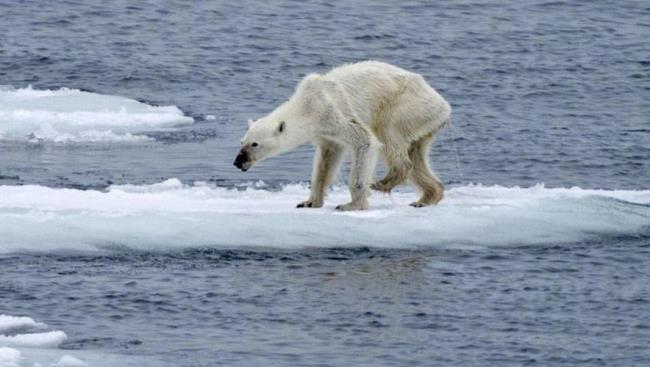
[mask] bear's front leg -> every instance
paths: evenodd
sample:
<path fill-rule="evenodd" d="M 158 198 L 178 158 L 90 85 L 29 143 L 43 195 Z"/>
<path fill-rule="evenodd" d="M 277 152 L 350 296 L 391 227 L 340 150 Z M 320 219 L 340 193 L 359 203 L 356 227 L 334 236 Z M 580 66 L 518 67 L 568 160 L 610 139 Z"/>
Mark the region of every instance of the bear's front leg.
<path fill-rule="evenodd" d="M 349 187 L 352 199 L 349 203 L 340 205 L 335 208 L 338 210 L 344 211 L 355 210 L 364 210 L 368 208 L 368 200 L 370 183 L 371 183 L 375 167 L 378 148 L 378 144 L 372 136 L 367 136 L 362 143 L 353 150 L 353 159 L 349 183 Z"/>
<path fill-rule="evenodd" d="M 323 141 L 318 143 L 314 159 L 311 184 L 311 191 L 309 199 L 297 204 L 297 208 L 319 208 L 323 206 L 325 191 L 333 180 L 340 165 L 344 150 L 343 146 L 333 142 Z"/>

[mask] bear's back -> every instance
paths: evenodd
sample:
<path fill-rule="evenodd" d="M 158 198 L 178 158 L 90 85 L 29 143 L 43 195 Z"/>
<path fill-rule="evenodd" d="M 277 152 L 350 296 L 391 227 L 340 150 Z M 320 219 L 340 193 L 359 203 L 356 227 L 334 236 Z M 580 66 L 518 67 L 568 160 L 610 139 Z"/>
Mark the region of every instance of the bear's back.
<path fill-rule="evenodd" d="M 381 79 L 389 77 L 392 78 L 413 75 L 413 73 L 393 65 L 387 63 L 376 61 L 364 61 L 362 62 L 342 65 L 333 69 L 324 75 L 325 78 L 331 80 L 341 82 L 346 82 L 352 80 L 376 80 L 377 78 Z"/>
<path fill-rule="evenodd" d="M 334 97 L 351 108 L 359 119 L 369 122 L 375 120 L 373 116 L 381 109 L 383 105 L 390 104 L 404 89 L 404 85 L 415 78 L 421 78 L 419 75 L 387 63 L 375 61 L 366 61 L 357 63 L 342 65 L 323 75 L 323 79 L 334 82 L 341 88 L 341 92 Z"/>

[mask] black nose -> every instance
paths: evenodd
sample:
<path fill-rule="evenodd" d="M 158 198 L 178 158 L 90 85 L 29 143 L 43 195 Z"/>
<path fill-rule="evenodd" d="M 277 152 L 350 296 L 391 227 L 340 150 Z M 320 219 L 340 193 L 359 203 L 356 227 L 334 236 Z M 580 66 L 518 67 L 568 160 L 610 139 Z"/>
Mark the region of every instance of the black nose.
<path fill-rule="evenodd" d="M 234 162 L 233 165 L 240 169 L 244 170 L 243 167 L 244 163 L 248 162 L 249 161 L 249 157 L 247 152 L 243 150 L 241 150 L 236 157 Z"/>

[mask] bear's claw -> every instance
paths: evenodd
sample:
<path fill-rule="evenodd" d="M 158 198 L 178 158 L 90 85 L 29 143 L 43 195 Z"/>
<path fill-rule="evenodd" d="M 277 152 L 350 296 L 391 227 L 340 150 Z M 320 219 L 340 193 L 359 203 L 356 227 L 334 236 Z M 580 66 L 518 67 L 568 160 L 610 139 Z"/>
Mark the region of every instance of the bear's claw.
<path fill-rule="evenodd" d="M 296 208 L 318 208 L 322 207 L 323 204 L 312 200 L 307 200 L 297 204 Z"/>

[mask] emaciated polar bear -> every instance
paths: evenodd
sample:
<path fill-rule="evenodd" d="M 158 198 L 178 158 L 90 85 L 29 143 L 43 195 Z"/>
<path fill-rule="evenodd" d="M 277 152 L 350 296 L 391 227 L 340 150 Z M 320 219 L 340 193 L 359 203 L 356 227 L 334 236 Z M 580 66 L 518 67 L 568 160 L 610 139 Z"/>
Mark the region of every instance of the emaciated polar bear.
<path fill-rule="evenodd" d="M 366 61 L 335 68 L 324 75 L 310 74 L 300 82 L 291 98 L 265 117 L 250 123 L 249 129 L 241 141 L 241 149 L 234 162 L 235 166 L 246 172 L 254 163 L 284 152 L 311 141 L 317 148 L 313 166 L 310 197 L 297 207 L 322 208 L 325 190 L 334 178 L 346 148 L 350 150 L 353 157 L 349 182 L 352 202 L 338 206 L 337 210 L 358 210 L 367 209 L 370 188 L 387 193 L 408 178 L 422 191 L 422 197 L 411 206 L 420 207 L 439 202 L 443 196 L 443 185 L 429 167 L 427 155 L 433 136 L 450 118 L 451 108 L 444 98 L 428 85 L 422 76 L 382 62 Z M 386 176 L 378 182 L 372 183 L 378 150 L 383 153 L 388 169 Z"/>

